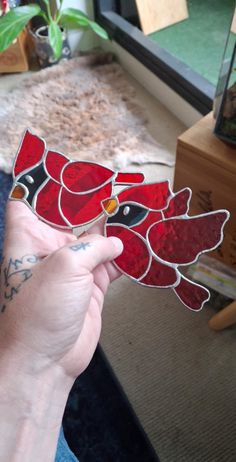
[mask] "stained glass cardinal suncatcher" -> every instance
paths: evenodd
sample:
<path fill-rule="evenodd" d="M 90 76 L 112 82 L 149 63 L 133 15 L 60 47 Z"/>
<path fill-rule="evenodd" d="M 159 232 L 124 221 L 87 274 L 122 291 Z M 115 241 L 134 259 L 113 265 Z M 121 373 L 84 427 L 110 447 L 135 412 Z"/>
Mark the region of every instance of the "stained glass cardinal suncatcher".
<path fill-rule="evenodd" d="M 188 214 L 191 191 L 188 187 L 174 194 L 168 181 L 147 184 L 142 173 L 127 173 L 117 172 L 96 163 L 83 161 L 73 161 L 59 152 L 47 149 L 43 139 L 26 130 L 17 153 L 13 169 L 13 185 L 9 199 L 24 201 L 40 219 L 51 225 L 62 229 L 87 228 L 104 216 L 104 236 L 117 236 L 122 240 L 124 247 L 123 253 L 113 262 L 121 272 L 143 286 L 162 288 L 172 288 L 181 301 L 190 309 L 198 311 L 209 298 L 209 290 L 186 278 L 181 272 L 181 268 L 196 261 L 200 254 L 216 248 L 223 240 L 223 228 L 230 215 L 225 209 L 190 217 Z"/>

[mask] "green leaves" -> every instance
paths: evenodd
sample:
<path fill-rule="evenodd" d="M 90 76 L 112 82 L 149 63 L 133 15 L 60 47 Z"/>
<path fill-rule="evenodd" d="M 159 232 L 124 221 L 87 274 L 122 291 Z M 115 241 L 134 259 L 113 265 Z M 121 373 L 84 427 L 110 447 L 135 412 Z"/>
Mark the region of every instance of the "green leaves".
<path fill-rule="evenodd" d="M 72 8 L 68 8 L 63 10 L 60 16 L 60 24 L 67 28 L 76 29 L 86 27 L 90 26 L 89 25 L 90 20 L 89 19 L 84 13 L 79 10 Z"/>
<path fill-rule="evenodd" d="M 51 21 L 53 22 L 50 22 L 48 30 L 49 30 L 49 42 L 53 50 L 55 58 L 58 59 L 60 58 L 62 49 L 62 32 L 60 28 L 56 22 L 55 21 Z"/>
<path fill-rule="evenodd" d="M 59 24 L 69 29 L 90 28 L 98 35 L 104 39 L 108 39 L 108 36 L 105 30 L 95 22 L 90 20 L 86 14 L 79 10 L 72 8 L 64 9 L 61 13 L 59 8 L 59 11 L 56 19 L 52 19 L 49 0 L 43 0 L 43 1 L 47 7 L 47 13 L 41 10 L 40 6 L 36 4 L 31 4 L 14 8 L 7 13 L 7 14 L 0 18 L 0 52 L 5 51 L 17 37 L 24 28 L 33 17 L 38 15 L 42 16 L 49 25 L 48 29 L 49 37 L 49 42 L 53 50 L 55 58 L 59 59 L 61 55 L 62 45 L 62 32 Z M 60 0 L 61 4 L 64 0 Z"/>
<path fill-rule="evenodd" d="M 92 29 L 95 33 L 104 39 L 108 39 L 108 35 L 106 31 L 100 26 L 96 23 L 88 18 L 88 16 L 81 11 L 73 8 L 67 8 L 62 11 L 62 12 L 59 19 L 60 23 L 63 26 L 69 29 L 73 29 L 88 28 Z"/>
<path fill-rule="evenodd" d="M 2 52 L 8 48 L 11 44 L 17 37 L 24 28 L 31 18 L 37 15 L 41 12 L 39 5 L 34 4 L 30 4 L 25 6 L 17 7 L 11 10 L 4 16 L 0 18 L 0 52 Z"/>
<path fill-rule="evenodd" d="M 91 21 L 90 22 L 90 26 L 93 31 L 99 36 L 102 38 L 107 40 L 109 38 L 107 32 L 100 26 L 95 22 Z"/>

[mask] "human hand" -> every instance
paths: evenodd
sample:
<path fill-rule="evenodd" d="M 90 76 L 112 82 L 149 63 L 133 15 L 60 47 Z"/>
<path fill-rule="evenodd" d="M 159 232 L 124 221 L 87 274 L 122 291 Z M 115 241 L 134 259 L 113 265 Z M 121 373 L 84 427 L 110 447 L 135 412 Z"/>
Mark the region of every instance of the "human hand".
<path fill-rule="evenodd" d="M 54 365 L 59 365 L 67 376 L 74 378 L 80 374 L 88 365 L 96 347 L 99 338 L 101 327 L 101 313 L 104 297 L 110 282 L 120 275 L 111 262 L 122 252 L 122 245 L 120 240 L 116 238 L 107 238 L 95 234 L 87 235 L 78 239 L 72 234 L 54 229 L 39 220 L 22 202 L 10 201 L 7 206 L 5 239 L 1 278 L 1 298 L 0 302 L 1 314 L 0 332 L 1 346 L 22 353 L 26 352 L 32 359 L 35 368 L 39 371 Z"/>

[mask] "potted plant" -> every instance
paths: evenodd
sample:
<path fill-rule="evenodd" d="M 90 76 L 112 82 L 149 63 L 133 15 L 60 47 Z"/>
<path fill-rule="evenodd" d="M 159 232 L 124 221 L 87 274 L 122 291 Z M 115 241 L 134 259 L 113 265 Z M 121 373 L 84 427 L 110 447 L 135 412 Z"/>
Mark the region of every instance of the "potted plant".
<path fill-rule="evenodd" d="M 62 57 L 69 57 L 61 55 L 63 48 L 65 48 L 65 54 L 69 55 L 68 46 L 64 47 L 62 43 L 66 41 L 66 31 L 69 29 L 92 29 L 98 35 L 104 39 L 108 38 L 106 31 L 95 22 L 90 19 L 87 15 L 78 9 L 70 8 L 63 9 L 63 0 L 58 0 L 58 3 L 52 7 L 49 0 L 43 0 L 46 9 L 42 9 L 37 3 L 17 7 L 12 9 L 0 18 L 0 53 L 6 50 L 33 18 L 38 17 L 42 18 L 44 25 L 33 32 L 34 38 L 38 40 L 39 45 L 36 50 L 41 57 L 40 61 L 43 66 L 55 63 Z"/>

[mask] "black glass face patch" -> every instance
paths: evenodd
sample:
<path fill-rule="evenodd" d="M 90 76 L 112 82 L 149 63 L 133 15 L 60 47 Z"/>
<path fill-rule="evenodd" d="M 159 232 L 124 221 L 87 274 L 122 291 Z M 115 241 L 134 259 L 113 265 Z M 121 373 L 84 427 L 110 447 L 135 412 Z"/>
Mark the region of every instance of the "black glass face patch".
<path fill-rule="evenodd" d="M 137 205 L 127 203 L 125 204 L 120 206 L 118 212 L 113 216 L 109 218 L 108 217 L 107 223 L 109 224 L 113 223 L 116 224 L 122 224 L 126 226 L 130 227 L 134 226 L 138 224 L 145 218 L 149 211 L 145 208 Z"/>
<path fill-rule="evenodd" d="M 45 171 L 43 163 L 41 163 L 41 164 L 36 167 L 35 167 L 30 170 L 25 174 L 18 178 L 17 183 L 25 185 L 29 193 L 26 199 L 29 204 L 32 205 L 33 198 L 38 189 L 48 177 L 48 176 Z"/>

